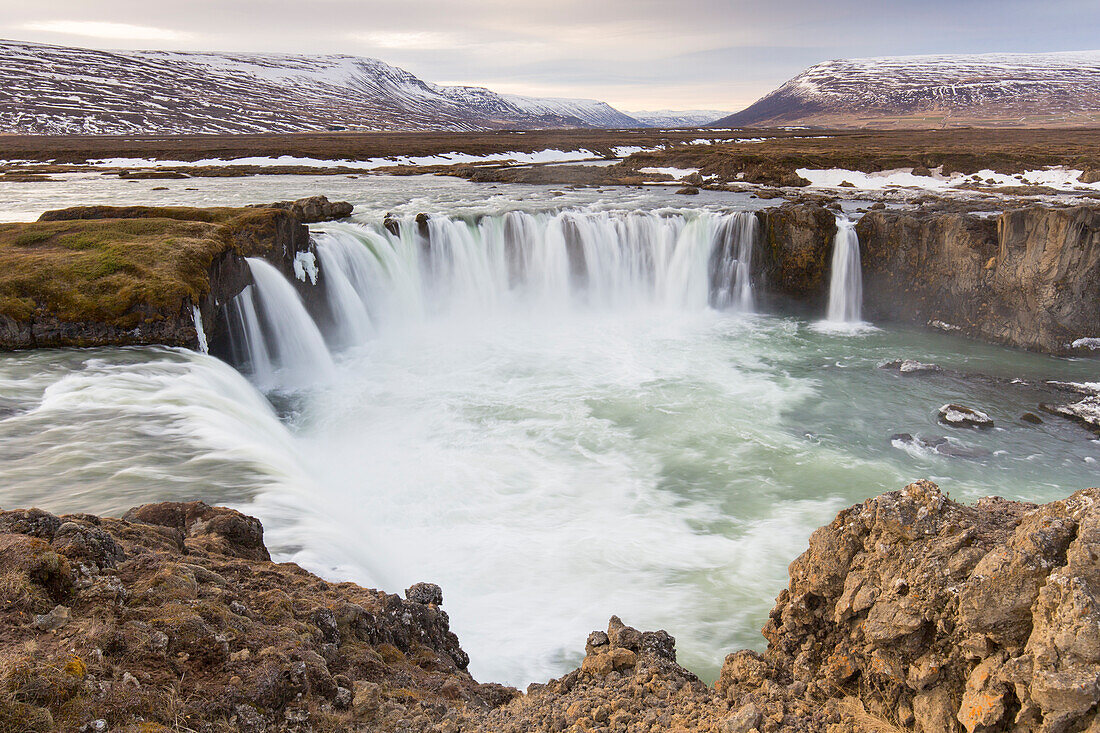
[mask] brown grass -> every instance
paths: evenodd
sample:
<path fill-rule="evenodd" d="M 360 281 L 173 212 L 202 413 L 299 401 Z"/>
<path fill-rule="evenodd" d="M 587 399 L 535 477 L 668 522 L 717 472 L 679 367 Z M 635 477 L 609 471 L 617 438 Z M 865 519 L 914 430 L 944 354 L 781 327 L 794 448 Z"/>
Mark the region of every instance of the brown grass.
<path fill-rule="evenodd" d="M 859 698 L 853 697 L 846 697 L 837 704 L 839 711 L 851 722 L 868 733 L 907 733 L 905 729 L 885 719 L 870 713 Z"/>
<path fill-rule="evenodd" d="M 271 240 L 277 218 L 286 214 L 260 209 L 153 207 L 85 207 L 43 215 L 53 220 L 16 224 L 0 224 L 0 315 L 25 321 L 42 311 L 63 321 L 93 321 L 128 329 L 164 313 L 175 313 L 188 302 L 196 302 L 209 291 L 208 268 L 217 253 L 245 244 Z"/>

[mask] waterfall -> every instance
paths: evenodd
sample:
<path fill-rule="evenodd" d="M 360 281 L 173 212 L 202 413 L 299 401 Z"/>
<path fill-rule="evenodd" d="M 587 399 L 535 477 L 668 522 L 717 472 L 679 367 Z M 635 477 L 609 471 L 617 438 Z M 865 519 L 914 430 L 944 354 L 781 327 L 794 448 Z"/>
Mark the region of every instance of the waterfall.
<path fill-rule="evenodd" d="M 274 367 L 255 305 L 254 295 L 255 285 L 249 285 L 227 304 L 228 332 L 233 362 L 252 376 L 253 380 L 262 386 L 274 386 Z"/>
<path fill-rule="evenodd" d="M 434 216 L 427 223 L 428 239 L 425 247 L 415 222 L 403 221 L 395 234 L 377 225 L 333 224 L 317 237 L 317 250 L 328 287 L 328 301 L 340 333 L 336 340 L 345 343 L 362 339 L 395 318 L 417 318 L 431 312 L 491 313 L 502 308 L 531 307 L 542 309 L 663 307 L 694 310 L 711 307 L 753 310 L 752 254 L 757 232 L 755 216 L 750 213 L 716 214 L 705 212 L 689 217 L 678 214 L 567 211 L 550 214 L 510 213 L 474 221 Z"/>
<path fill-rule="evenodd" d="M 368 250 L 360 244 L 329 235 L 319 235 L 316 248 L 325 276 L 327 301 L 333 317 L 335 332 L 334 339 L 340 346 L 350 346 L 364 342 L 374 332 L 365 297 L 371 286 L 371 265 Z"/>
<path fill-rule="evenodd" d="M 298 294 L 277 269 L 260 258 L 245 258 L 255 282 L 231 301 L 229 311 L 231 347 L 239 361 L 244 363 L 255 381 L 266 388 L 299 386 L 312 383 L 331 374 L 333 362 L 320 331 L 306 310 Z"/>
<path fill-rule="evenodd" d="M 733 308 L 749 314 L 754 310 L 754 297 L 751 267 L 754 245 L 757 238 L 758 221 L 754 214 L 746 212 L 734 215 L 723 221 L 718 233 L 718 239 L 710 262 L 712 302 L 718 308 Z"/>
<path fill-rule="evenodd" d="M 845 218 L 838 218 L 831 262 L 831 271 L 828 306 L 826 320 L 830 322 L 859 322 L 861 318 L 862 290 L 862 277 L 859 244 L 854 222 Z"/>
<path fill-rule="evenodd" d="M 376 224 L 331 223 L 314 233 L 314 252 L 295 258 L 295 276 L 309 287 L 323 287 L 325 334 L 321 332 L 290 282 L 264 260 L 247 259 L 255 282 L 226 306 L 232 359 L 261 386 L 278 387 L 313 381 L 333 368 L 332 352 L 368 343 L 380 329 L 398 329 L 436 314 L 467 316 L 476 320 L 518 308 L 541 312 L 593 309 L 633 311 L 646 308 L 699 312 L 709 307 L 752 312 L 754 299 L 751 265 L 758 224 L 754 214 L 565 211 L 535 214 L 516 211 L 475 220 L 437 216 L 423 224 L 407 218 L 391 230 Z"/>

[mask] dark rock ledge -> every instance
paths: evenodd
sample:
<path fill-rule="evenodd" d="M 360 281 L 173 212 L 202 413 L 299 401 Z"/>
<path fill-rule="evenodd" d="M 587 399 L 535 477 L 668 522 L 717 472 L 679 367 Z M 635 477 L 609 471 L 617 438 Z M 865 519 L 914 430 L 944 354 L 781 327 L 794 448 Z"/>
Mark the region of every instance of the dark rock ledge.
<path fill-rule="evenodd" d="M 404 598 L 348 583 L 328 583 L 292 564 L 270 562 L 259 521 L 235 511 L 194 502 L 144 505 L 115 520 L 79 514 L 59 517 L 37 510 L 0 512 L 0 651 L 0 729 L 25 731 L 556 731 L 867 732 L 906 730 L 928 733 L 1005 731 L 1097 733 L 1100 675 L 1100 489 L 1088 489 L 1043 506 L 989 497 L 969 507 L 952 501 L 930 482 L 921 481 L 846 509 L 810 538 L 809 549 L 790 565 L 790 586 L 780 594 L 764 631 L 767 651 L 730 653 L 712 688 L 676 663 L 675 640 L 664 631 L 640 632 L 613 616 L 606 631 L 590 633 L 580 668 L 521 694 L 511 688 L 475 682 L 466 671 L 468 659 L 450 630 L 440 587 L 424 582 L 411 587 Z"/>

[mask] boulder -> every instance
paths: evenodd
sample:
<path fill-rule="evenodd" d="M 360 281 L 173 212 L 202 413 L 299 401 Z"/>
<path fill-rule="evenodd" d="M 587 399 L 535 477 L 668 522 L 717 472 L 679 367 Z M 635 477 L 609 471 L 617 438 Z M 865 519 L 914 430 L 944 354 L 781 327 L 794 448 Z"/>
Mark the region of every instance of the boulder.
<path fill-rule="evenodd" d="M 994 428 L 994 421 L 984 412 L 971 408 L 953 403 L 949 403 L 940 407 L 938 411 L 938 418 L 941 423 L 954 427 L 977 428 Z"/>

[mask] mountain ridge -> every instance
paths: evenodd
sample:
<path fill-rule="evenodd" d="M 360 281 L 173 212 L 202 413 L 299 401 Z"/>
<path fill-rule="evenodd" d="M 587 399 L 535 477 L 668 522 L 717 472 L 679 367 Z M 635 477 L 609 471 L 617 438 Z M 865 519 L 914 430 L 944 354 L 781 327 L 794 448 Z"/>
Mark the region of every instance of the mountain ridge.
<path fill-rule="evenodd" d="M 817 127 L 914 127 L 975 126 L 1068 127 L 1093 125 L 1100 121 L 1100 51 L 1037 53 L 943 54 L 835 59 L 813 65 L 740 112 L 713 122 L 709 126 L 744 126 L 767 127 L 798 125 Z"/>
<path fill-rule="evenodd" d="M 469 131 L 501 129 L 549 129 L 579 127 L 639 127 L 641 122 L 598 100 L 540 98 L 499 94 L 483 87 L 436 85 L 378 59 L 341 54 L 319 55 L 153 51 L 110 51 L 0 39 L 0 123 L 4 132 L 31 134 L 197 134 L 339 130 L 424 130 Z"/>

